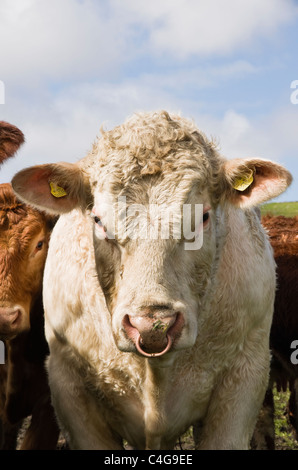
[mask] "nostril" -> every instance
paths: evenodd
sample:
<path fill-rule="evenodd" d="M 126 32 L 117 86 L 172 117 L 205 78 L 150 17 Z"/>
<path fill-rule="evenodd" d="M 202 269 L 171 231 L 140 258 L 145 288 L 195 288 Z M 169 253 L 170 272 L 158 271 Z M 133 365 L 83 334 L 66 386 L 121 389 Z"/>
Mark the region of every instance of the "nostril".
<path fill-rule="evenodd" d="M 178 312 L 175 317 L 175 321 L 169 329 L 168 332 L 176 341 L 181 334 L 181 333 L 184 326 L 184 317 L 182 313 L 180 312 Z"/>
<path fill-rule="evenodd" d="M 125 315 L 122 322 L 123 327 L 127 334 L 127 336 L 135 342 L 136 342 L 139 335 L 137 328 L 135 328 L 132 324 L 130 320 L 130 316 L 129 315 Z"/>
<path fill-rule="evenodd" d="M 14 318 L 12 320 L 12 325 L 16 324 L 19 320 L 21 316 L 21 312 L 19 309 L 15 311 Z"/>
<path fill-rule="evenodd" d="M 9 324 L 14 324 L 19 318 L 21 314 L 21 312 L 19 308 L 13 309 L 15 308 L 0 308 L 0 316 L 2 320 L 2 322 L 5 322 Z"/>

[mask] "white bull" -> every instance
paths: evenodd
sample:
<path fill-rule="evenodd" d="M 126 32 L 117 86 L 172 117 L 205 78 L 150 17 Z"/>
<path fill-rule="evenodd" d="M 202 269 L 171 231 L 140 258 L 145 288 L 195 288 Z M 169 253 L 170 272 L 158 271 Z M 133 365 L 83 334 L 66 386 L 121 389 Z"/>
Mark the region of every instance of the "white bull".
<path fill-rule="evenodd" d="M 202 422 L 197 449 L 247 449 L 266 390 L 270 360 L 269 337 L 275 290 L 275 265 L 269 242 L 253 207 L 285 190 L 291 181 L 291 175 L 280 165 L 261 159 L 227 160 L 220 156 L 212 143 L 188 120 L 162 112 L 135 115 L 114 130 L 103 133 L 87 156 L 75 164 L 64 163 L 42 165 L 23 170 L 13 178 L 12 185 L 19 198 L 39 208 L 61 216 L 52 235 L 44 279 L 45 330 L 50 349 L 48 369 L 53 404 L 61 427 L 72 449 L 122 449 L 124 439 L 137 449 L 172 449 L 178 437 L 194 422 Z M 169 224 L 166 236 L 155 228 L 166 218 Z"/>

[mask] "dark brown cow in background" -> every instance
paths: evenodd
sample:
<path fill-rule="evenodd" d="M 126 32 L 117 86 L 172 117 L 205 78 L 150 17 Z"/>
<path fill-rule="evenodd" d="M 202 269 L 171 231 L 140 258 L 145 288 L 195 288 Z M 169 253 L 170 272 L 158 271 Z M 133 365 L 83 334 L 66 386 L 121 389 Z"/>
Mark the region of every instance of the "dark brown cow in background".
<path fill-rule="evenodd" d="M 22 446 L 25 449 L 55 448 L 58 436 L 58 430 L 50 402 L 48 383 L 44 367 L 44 363 L 48 350 L 43 331 L 42 280 L 44 266 L 52 224 L 52 220 L 41 213 L 19 202 L 14 195 L 10 184 L 2 184 L 0 190 L 0 339 L 5 340 L 6 350 L 6 365 L 0 365 L 0 382 L 2 386 L 0 402 L 0 410 L 7 434 L 7 439 L 2 446 L 11 448 L 11 425 L 17 425 L 27 416 L 32 415 L 31 424 L 25 436 Z"/>
<path fill-rule="evenodd" d="M 5 343 L 5 364 L 0 364 L 0 448 L 8 449 L 15 448 L 18 429 L 24 417 L 31 415 L 31 424 L 25 435 L 21 449 L 40 449 L 55 448 L 58 435 L 58 430 L 49 399 L 49 392 L 44 364 L 48 349 L 43 330 L 43 310 L 41 294 L 43 269 L 47 252 L 49 237 L 53 220 L 17 201 L 9 184 L 1 184 L 0 189 L 0 340 Z M 0 164 L 12 156 L 25 141 L 23 133 L 16 127 L 4 121 L 0 121 Z"/>
<path fill-rule="evenodd" d="M 277 288 L 274 307 L 274 313 L 270 336 L 270 345 L 272 352 L 272 358 L 270 382 L 266 395 L 261 417 L 256 430 L 253 446 L 259 449 L 267 449 L 271 450 L 275 448 L 274 437 L 274 409 L 273 386 L 276 385 L 277 391 L 290 389 L 291 393 L 288 405 L 288 418 L 298 438 L 298 364 L 293 363 L 293 356 L 298 357 L 292 345 L 294 341 L 298 341 L 298 302 L 297 298 L 298 288 L 298 216 L 294 217 L 274 216 L 267 215 L 262 217 L 262 223 L 269 233 L 271 244 L 274 250 L 274 255 L 277 266 Z"/>
<path fill-rule="evenodd" d="M 16 127 L 4 121 L 0 121 L 0 164 L 5 160 L 13 156 L 18 149 L 24 142 L 24 136 L 22 132 Z"/>
<path fill-rule="evenodd" d="M 15 126 L 8 123 L 4 121 L 0 121 L 0 165 L 6 160 L 14 155 L 18 149 L 24 142 L 24 136 L 22 132 Z M 0 404 L 4 403 L 5 398 L 6 378 L 3 372 L 4 368 L 0 366 Z M 0 449 L 3 445 L 4 438 L 2 422 L 0 413 Z M 1 344 L 1 354 L 2 352 L 2 342 Z M 0 359 L 2 360 L 2 354 Z"/>
<path fill-rule="evenodd" d="M 21 449 L 55 449 L 59 432 L 51 404 L 48 383 L 44 365 L 45 358 L 48 353 L 48 348 L 44 335 L 44 326 L 42 296 L 42 281 L 44 265 L 47 253 L 50 234 L 53 224 L 52 219 L 18 201 L 13 192 L 10 184 L 1 184 L 0 190 L 0 340 L 4 341 L 6 353 L 5 364 L 0 366 L 0 418 L 4 426 L 2 448 L 11 448 L 15 446 L 14 438 L 19 425 L 24 418 L 31 415 L 31 423 L 25 435 Z"/>

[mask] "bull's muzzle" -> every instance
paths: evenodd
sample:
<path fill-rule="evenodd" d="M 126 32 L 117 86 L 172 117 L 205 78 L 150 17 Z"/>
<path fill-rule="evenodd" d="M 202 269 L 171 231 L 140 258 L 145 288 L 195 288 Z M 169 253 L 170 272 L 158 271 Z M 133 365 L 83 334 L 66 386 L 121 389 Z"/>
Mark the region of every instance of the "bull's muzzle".
<path fill-rule="evenodd" d="M 23 308 L 19 306 L 13 307 L 4 307 L 0 306 L 0 337 L 7 339 L 13 337 L 18 331 L 21 325 L 24 318 L 24 312 Z"/>
<path fill-rule="evenodd" d="M 142 355 L 148 357 L 158 357 L 163 355 L 170 351 L 173 345 L 178 339 L 181 334 L 184 324 L 184 319 L 182 313 L 178 312 L 165 316 L 159 316 L 155 314 L 141 315 L 135 316 L 125 315 L 122 323 L 127 336 L 134 344 L 138 352 Z"/>

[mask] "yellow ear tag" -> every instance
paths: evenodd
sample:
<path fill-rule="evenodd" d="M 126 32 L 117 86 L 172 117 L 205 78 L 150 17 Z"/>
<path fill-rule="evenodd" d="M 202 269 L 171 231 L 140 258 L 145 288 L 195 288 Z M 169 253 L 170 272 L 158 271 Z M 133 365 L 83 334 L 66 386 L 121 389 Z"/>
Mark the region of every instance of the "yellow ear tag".
<path fill-rule="evenodd" d="M 252 184 L 253 180 L 253 172 L 251 169 L 250 173 L 244 176 L 237 177 L 233 184 L 233 188 L 239 191 L 243 191 L 249 187 Z"/>
<path fill-rule="evenodd" d="M 51 190 L 51 193 L 54 197 L 59 198 L 67 195 L 66 191 L 61 187 L 56 184 L 57 183 L 49 182 Z"/>

